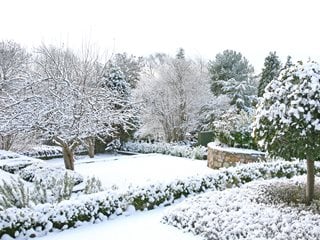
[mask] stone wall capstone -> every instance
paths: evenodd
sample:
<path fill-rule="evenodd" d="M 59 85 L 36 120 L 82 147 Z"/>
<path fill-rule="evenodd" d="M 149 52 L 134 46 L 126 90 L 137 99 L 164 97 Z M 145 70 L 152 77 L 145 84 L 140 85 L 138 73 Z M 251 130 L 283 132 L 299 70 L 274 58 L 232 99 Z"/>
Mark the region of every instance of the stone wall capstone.
<path fill-rule="evenodd" d="M 223 167 L 227 167 L 234 166 L 238 163 L 248 163 L 261 161 L 265 161 L 265 153 L 263 152 L 258 151 L 249 149 L 245 149 L 226 147 L 219 146 L 212 142 L 208 144 L 207 165 L 207 166 L 211 168 L 216 169 Z"/>

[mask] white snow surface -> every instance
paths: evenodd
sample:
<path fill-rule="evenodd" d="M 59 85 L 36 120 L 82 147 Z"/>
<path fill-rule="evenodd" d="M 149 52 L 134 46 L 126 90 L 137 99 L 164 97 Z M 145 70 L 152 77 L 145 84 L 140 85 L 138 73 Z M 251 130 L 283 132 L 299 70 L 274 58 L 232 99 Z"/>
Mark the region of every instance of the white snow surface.
<path fill-rule="evenodd" d="M 214 172 L 213 170 L 207 167 L 207 161 L 189 159 L 158 154 L 142 154 L 130 156 L 119 156 L 101 154 L 92 159 L 81 155 L 75 162 L 75 171 L 86 177 L 94 176 L 99 178 L 104 186 L 108 188 L 126 189 L 130 186 L 149 186 L 152 184 L 160 182 L 164 184 L 169 183 L 174 179 L 206 174 Z M 56 166 L 63 166 L 63 159 L 55 159 L 53 160 L 48 160 L 47 162 Z"/>
<path fill-rule="evenodd" d="M 172 226 L 167 225 L 160 223 L 163 216 L 164 207 L 149 211 L 143 212 L 137 212 L 130 216 L 123 216 L 97 224 L 87 224 L 78 228 L 61 232 L 50 233 L 46 236 L 38 238 L 40 240 L 66 240 L 75 239 L 79 240 L 86 239 L 94 239 L 101 240 L 99 239 L 122 240 L 196 240 L 200 240 L 204 238 L 194 235 L 190 233 L 186 233 Z"/>
<path fill-rule="evenodd" d="M 131 185 L 136 186 L 136 185 L 143 186 L 158 182 L 166 183 L 181 177 L 195 176 L 195 175 L 211 173 L 215 171 L 206 167 L 206 161 L 196 160 L 189 159 L 157 154 L 145 154 L 129 156 L 124 156 L 120 155 L 116 156 L 109 154 L 98 154 L 93 160 L 85 156 L 78 156 L 75 165 L 75 170 L 85 176 L 90 176 L 94 175 L 100 179 L 105 187 L 117 186 L 120 189 L 124 189 Z M 167 239 L 174 240 L 199 240 L 204 238 L 188 233 L 186 233 L 172 226 L 161 223 L 163 216 L 164 209 L 171 208 L 172 206 L 166 208 L 162 207 L 149 211 L 128 213 L 114 219 L 95 224 L 88 223 L 75 229 L 70 229 L 60 232 L 54 232 L 37 239 L 50 240 L 57 239 L 61 240 L 78 239 L 86 239 L 137 240 L 163 240 Z M 63 159 L 58 158 L 46 161 L 49 165 L 58 166 L 63 166 Z"/>

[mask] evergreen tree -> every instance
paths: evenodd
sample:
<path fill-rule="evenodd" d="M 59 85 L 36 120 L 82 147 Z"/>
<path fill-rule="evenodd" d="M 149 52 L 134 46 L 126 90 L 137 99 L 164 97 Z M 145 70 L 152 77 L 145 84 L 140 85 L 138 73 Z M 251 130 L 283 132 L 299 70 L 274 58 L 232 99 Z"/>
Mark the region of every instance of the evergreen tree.
<path fill-rule="evenodd" d="M 253 75 L 254 70 L 246 58 L 242 56 L 242 54 L 232 50 L 226 50 L 222 53 L 217 54 L 215 60 L 209 62 L 209 68 L 208 68 L 211 80 L 211 91 L 217 96 L 224 94 L 228 95 L 232 100 L 231 104 L 237 105 L 241 109 L 246 109 L 250 108 L 256 95 L 256 84 Z"/>
<path fill-rule="evenodd" d="M 186 59 L 185 58 L 185 50 L 183 48 L 179 48 L 177 55 L 176 53 L 176 58 L 182 60 Z"/>
<path fill-rule="evenodd" d="M 128 53 L 118 53 L 109 61 L 108 65 L 108 68 L 113 67 L 118 67 L 121 72 L 122 72 L 123 76 L 126 80 L 126 81 L 130 86 L 131 88 L 135 88 L 137 84 L 140 80 L 142 71 L 145 66 L 145 61 L 143 57 L 138 57 L 131 55 L 126 54 Z"/>
<path fill-rule="evenodd" d="M 105 81 L 105 86 L 109 89 L 118 93 L 120 96 L 124 97 L 128 97 L 130 94 L 130 87 L 129 83 L 127 83 L 125 76 L 119 67 L 111 65 L 110 65 L 105 74 L 104 73 Z"/>
<path fill-rule="evenodd" d="M 253 67 L 249 63 L 247 59 L 241 55 L 242 54 L 232 50 L 226 50 L 221 53 L 217 54 L 214 61 L 210 61 L 208 68 L 211 80 L 211 90 L 215 95 L 226 94 L 227 91 L 223 89 L 224 82 L 226 82 L 232 79 L 236 80 L 238 82 L 242 82 L 247 81 L 252 75 L 254 71 Z"/>
<path fill-rule="evenodd" d="M 270 52 L 268 56 L 265 58 L 264 67 L 262 70 L 261 77 L 259 82 L 258 91 L 258 97 L 261 97 L 263 94 L 265 90 L 265 87 L 274 79 L 278 77 L 281 67 L 281 63 L 278 56 L 277 57 L 276 52 Z"/>

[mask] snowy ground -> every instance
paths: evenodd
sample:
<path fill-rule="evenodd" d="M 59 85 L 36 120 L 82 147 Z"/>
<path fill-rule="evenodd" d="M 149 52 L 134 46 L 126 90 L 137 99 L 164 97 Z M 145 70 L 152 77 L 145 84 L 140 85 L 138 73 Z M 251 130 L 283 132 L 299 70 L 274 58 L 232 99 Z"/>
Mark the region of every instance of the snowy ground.
<path fill-rule="evenodd" d="M 149 185 L 156 182 L 168 183 L 177 178 L 182 178 L 210 173 L 214 171 L 206 166 L 207 162 L 200 160 L 195 160 L 158 154 L 143 154 L 128 156 L 120 155 L 116 156 L 108 154 L 101 154 L 92 159 L 85 156 L 78 157 L 75 163 L 75 170 L 84 176 L 97 176 L 105 187 L 109 187 L 126 188 L 130 185 L 139 186 Z M 57 158 L 59 159 L 47 160 L 48 164 L 58 166 L 63 166 L 63 159 Z"/>
<path fill-rule="evenodd" d="M 179 178 L 209 173 L 213 170 L 206 167 L 206 161 L 195 160 L 175 157 L 157 154 L 151 154 L 127 156 L 120 155 L 116 156 L 107 154 L 98 155 L 93 159 L 83 156 L 78 156 L 75 165 L 75 170 L 85 176 L 95 176 L 99 178 L 105 187 L 111 187 L 116 185 L 119 189 L 128 187 L 130 185 L 140 185 L 138 186 L 149 185 L 155 182 L 160 182 L 164 183 Z M 190 233 L 186 233 L 172 226 L 161 223 L 164 211 L 172 206 L 165 208 L 159 208 L 154 210 L 142 212 L 135 212 L 129 216 L 123 216 L 97 224 L 87 224 L 78 228 L 64 231 L 51 233 L 38 239 L 48 240 L 59 239 L 59 240 L 70 239 L 89 239 L 134 240 L 147 240 L 151 239 L 156 240 L 162 240 L 166 239 L 175 240 L 200 240 L 201 238 Z M 63 166 L 63 159 L 56 159 L 45 161 L 52 166 Z"/>
<path fill-rule="evenodd" d="M 204 239 L 190 233 L 186 233 L 172 226 L 161 223 L 161 220 L 163 216 L 164 208 L 159 208 L 157 209 L 145 212 L 137 212 L 130 216 L 123 216 L 97 224 L 88 224 L 75 229 L 63 231 L 63 232 L 51 233 L 48 235 L 37 239 L 41 240 L 66 240 L 75 239 L 79 240 L 84 239 L 91 239 L 130 240 L 199 240 Z"/>

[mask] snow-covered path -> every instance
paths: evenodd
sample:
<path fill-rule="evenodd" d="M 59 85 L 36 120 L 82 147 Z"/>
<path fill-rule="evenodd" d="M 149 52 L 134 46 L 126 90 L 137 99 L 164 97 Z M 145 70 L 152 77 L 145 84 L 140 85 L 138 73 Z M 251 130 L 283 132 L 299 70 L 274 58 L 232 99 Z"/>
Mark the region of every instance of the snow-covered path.
<path fill-rule="evenodd" d="M 154 210 L 134 213 L 130 216 L 122 216 L 96 224 L 89 224 L 73 229 L 69 229 L 62 232 L 58 232 L 50 233 L 46 236 L 37 239 L 42 240 L 66 240 L 75 239 L 79 240 L 90 239 L 101 240 L 99 239 L 122 240 L 193 240 L 201 240 L 203 239 L 190 233 L 186 233 L 174 227 L 161 223 L 160 221 L 164 212 L 168 208 L 159 208 Z"/>

